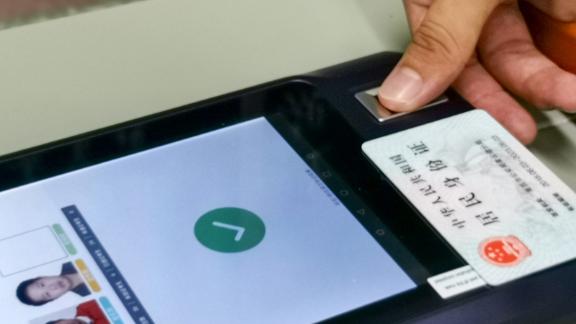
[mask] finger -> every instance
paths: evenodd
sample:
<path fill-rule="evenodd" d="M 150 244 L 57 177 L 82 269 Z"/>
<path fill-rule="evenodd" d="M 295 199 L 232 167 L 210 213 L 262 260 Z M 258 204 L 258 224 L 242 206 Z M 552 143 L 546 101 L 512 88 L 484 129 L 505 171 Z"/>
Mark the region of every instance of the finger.
<path fill-rule="evenodd" d="M 408 22 L 411 31 L 413 35 L 421 24 L 425 17 L 427 12 L 434 0 L 404 0 L 404 4 L 405 10 L 407 14 Z"/>
<path fill-rule="evenodd" d="M 529 0 L 527 1 L 542 11 L 546 13 L 555 19 L 565 22 L 576 22 L 576 1 L 572 0 Z"/>
<path fill-rule="evenodd" d="M 485 67 L 502 85 L 515 94 L 542 108 L 559 108 L 572 112 L 576 111 L 576 97 L 574 93 L 576 86 L 576 76 L 563 70 L 537 50 L 534 45 L 531 37 L 517 5 L 500 6 L 486 25 L 479 43 L 479 53 Z"/>
<path fill-rule="evenodd" d="M 478 39 L 484 24 L 491 13 L 501 0 L 477 0 L 473 1 L 451 0 L 437 0 L 432 3 L 420 25 L 413 34 L 413 39 L 401 61 L 384 82 L 379 91 L 379 100 L 386 107 L 396 111 L 407 111 L 415 109 L 441 94 L 455 79 L 473 53 Z M 408 8 L 413 8 L 423 2 L 416 0 L 407 1 Z"/>
<path fill-rule="evenodd" d="M 454 89 L 474 106 L 488 112 L 524 144 L 529 144 L 535 139 L 537 132 L 537 127 L 535 122 L 528 112 L 502 88 L 499 84 L 484 68 L 474 57 L 470 61 L 453 85 Z"/>

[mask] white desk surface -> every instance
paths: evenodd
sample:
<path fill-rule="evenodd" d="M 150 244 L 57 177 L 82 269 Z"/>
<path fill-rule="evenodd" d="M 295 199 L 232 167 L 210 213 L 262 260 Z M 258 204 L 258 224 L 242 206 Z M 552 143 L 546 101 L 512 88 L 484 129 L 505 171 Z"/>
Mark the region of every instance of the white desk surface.
<path fill-rule="evenodd" d="M 408 31 L 401 0 L 302 0 L 280 1 L 248 0 L 243 1 L 145 0 L 0 31 L 0 155 L 178 106 L 278 78 L 310 71 L 385 50 L 401 51 L 408 41 Z"/>

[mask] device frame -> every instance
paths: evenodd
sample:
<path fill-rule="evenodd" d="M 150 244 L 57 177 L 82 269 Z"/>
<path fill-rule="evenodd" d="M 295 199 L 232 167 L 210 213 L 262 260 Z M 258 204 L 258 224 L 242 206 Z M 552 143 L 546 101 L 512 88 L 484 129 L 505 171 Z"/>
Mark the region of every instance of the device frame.
<path fill-rule="evenodd" d="M 273 121 L 279 113 L 287 123 L 281 133 L 318 175 L 327 170 L 338 176 L 331 179 L 321 178 L 335 192 L 339 192 L 337 186 L 348 190 L 351 195 L 336 195 L 353 213 L 360 208 L 376 215 L 383 225 L 373 226 L 371 234 L 376 238 L 382 233 L 387 233 L 381 242 L 395 259 L 419 286 L 417 288 L 333 318 L 327 321 L 340 322 L 399 322 L 412 321 L 436 323 L 466 322 L 481 323 L 496 321 L 521 322 L 527 319 L 545 321 L 564 316 L 574 316 L 573 306 L 576 299 L 576 281 L 570 279 L 576 274 L 576 262 L 571 262 L 495 288 L 487 287 L 444 300 L 425 282 L 426 278 L 466 264 L 413 207 L 361 153 L 361 144 L 366 141 L 474 109 L 454 93 L 448 92 L 446 101 L 432 108 L 379 122 L 356 98 L 357 93 L 376 87 L 399 59 L 399 54 L 382 53 L 304 75 L 287 78 L 174 109 L 8 155 L 0 158 L 0 191 L 10 189 L 135 153 L 265 115 L 277 129 L 284 127 Z M 302 138 L 306 144 L 298 145 L 298 137 Z"/>

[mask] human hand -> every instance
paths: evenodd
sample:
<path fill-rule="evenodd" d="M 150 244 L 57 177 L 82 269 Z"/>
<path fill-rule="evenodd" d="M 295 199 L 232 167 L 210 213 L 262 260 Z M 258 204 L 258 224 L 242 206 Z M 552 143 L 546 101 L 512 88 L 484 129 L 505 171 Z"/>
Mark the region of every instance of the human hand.
<path fill-rule="evenodd" d="M 520 140 L 525 143 L 533 142 L 537 132 L 536 124 L 529 114 L 508 92 L 520 97 L 540 108 L 557 108 L 576 113 L 576 76 L 561 69 L 536 49 L 519 8 L 518 0 L 404 0 L 413 39 L 402 59 L 380 88 L 378 98 L 384 106 L 394 111 L 412 111 L 437 97 L 450 85 L 474 106 L 486 110 Z M 576 0 L 525 0 L 556 19 L 569 22 L 576 22 Z"/>

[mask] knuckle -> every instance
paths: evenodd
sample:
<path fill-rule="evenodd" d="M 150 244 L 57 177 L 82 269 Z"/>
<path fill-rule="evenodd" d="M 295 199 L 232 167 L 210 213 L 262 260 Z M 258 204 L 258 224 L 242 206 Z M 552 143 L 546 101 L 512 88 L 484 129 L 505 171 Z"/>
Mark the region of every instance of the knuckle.
<path fill-rule="evenodd" d="M 576 1 L 570 0 L 572 1 L 560 0 L 546 0 L 547 2 L 544 7 L 547 14 L 551 16 L 555 19 L 564 22 L 576 22 Z M 541 6 L 536 6 L 541 8 Z"/>
<path fill-rule="evenodd" d="M 561 10 L 555 11 L 553 14 L 554 18 L 563 22 L 569 23 L 572 22 L 576 22 L 576 8 L 572 10 L 565 10 L 567 11 Z"/>
<path fill-rule="evenodd" d="M 496 46 L 489 47 L 482 50 L 482 56 L 485 62 L 499 62 L 504 59 L 512 60 L 516 59 L 520 59 L 523 57 L 533 57 L 538 55 L 538 53 L 534 46 L 533 41 L 526 39 L 518 39 L 516 40 L 511 40 L 507 42 L 500 44 Z"/>
<path fill-rule="evenodd" d="M 429 20 L 423 22 L 413 37 L 412 43 L 415 51 L 419 52 L 421 58 L 427 60 L 436 61 L 440 61 L 440 63 L 451 63 L 461 58 L 462 54 L 462 50 L 460 45 L 453 33 L 441 24 Z"/>
<path fill-rule="evenodd" d="M 572 1 L 558 0 L 551 0 L 550 3 L 551 9 L 551 13 L 553 17 L 559 20 L 566 22 L 572 22 L 576 21 L 576 2 Z"/>

